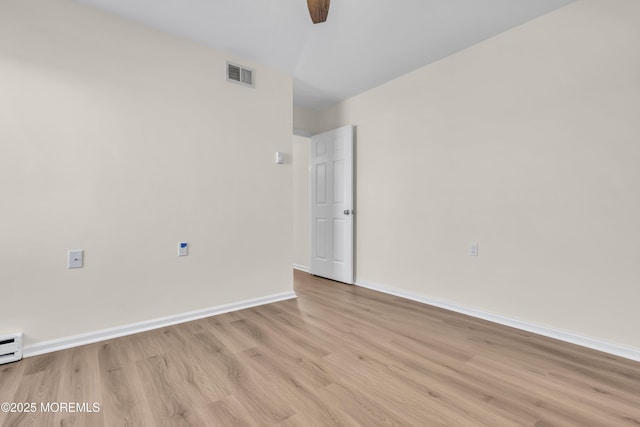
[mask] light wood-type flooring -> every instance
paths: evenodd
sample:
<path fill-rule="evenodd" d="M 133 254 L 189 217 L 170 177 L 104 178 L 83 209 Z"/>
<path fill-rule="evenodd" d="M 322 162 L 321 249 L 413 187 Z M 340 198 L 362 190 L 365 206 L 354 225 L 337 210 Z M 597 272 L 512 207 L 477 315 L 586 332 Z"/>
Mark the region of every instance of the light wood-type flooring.
<path fill-rule="evenodd" d="M 99 402 L 100 413 L 0 413 L 0 426 L 282 426 L 640 426 L 640 363 L 638 363 L 361 288 L 345 285 L 295 272 L 297 299 L 272 304 L 36 357 L 0 367 L 0 402 Z"/>

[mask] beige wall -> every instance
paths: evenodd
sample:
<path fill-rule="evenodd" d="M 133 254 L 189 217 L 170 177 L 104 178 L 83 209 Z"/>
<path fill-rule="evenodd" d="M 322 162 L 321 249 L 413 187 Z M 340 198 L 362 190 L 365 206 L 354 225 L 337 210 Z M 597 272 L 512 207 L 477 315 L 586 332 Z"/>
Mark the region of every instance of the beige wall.
<path fill-rule="evenodd" d="M 404 291 L 640 350 L 640 309 L 640 164 L 640 2 L 633 0 L 580 0 L 570 5 L 345 102 L 324 113 L 324 130 L 347 124 L 357 125 L 358 181 L 357 279 L 400 289 Z M 479 242 L 479 258 L 467 256 L 469 242 Z"/>
<path fill-rule="evenodd" d="M 308 198 L 309 190 L 309 174 L 308 170 L 310 142 L 309 138 L 293 135 L 292 161 L 293 165 L 293 198 L 294 202 L 293 211 L 293 262 L 297 267 L 309 267 L 309 202 Z"/>
<path fill-rule="evenodd" d="M 291 164 L 275 165 L 274 151 L 291 152 L 292 78 L 266 68 L 126 21 L 66 0 L 4 0 L 0 5 L 0 192 L 2 199 L 0 230 L 0 284 L 1 290 L 0 333 L 23 331 L 28 344 L 289 291 L 292 291 Z M 256 68 L 258 87 L 254 90 L 224 81 L 225 60 L 229 59 Z M 66 255 L 68 249 L 85 249 L 85 269 L 66 270 Z M 183 239 L 191 244 L 189 257 L 177 258 L 176 244 Z"/>
<path fill-rule="evenodd" d="M 293 107 L 293 126 L 294 132 L 303 133 L 307 136 L 313 135 L 318 133 L 321 126 L 321 117 L 320 112 L 295 105 Z"/>

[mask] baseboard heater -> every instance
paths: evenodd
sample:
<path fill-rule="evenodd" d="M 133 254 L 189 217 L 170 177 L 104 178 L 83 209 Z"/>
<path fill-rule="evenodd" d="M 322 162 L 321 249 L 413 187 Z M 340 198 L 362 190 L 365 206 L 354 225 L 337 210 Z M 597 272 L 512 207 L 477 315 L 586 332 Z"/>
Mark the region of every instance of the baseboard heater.
<path fill-rule="evenodd" d="M 22 347 L 22 333 L 4 336 L 0 336 L 0 365 L 17 361 L 21 359 L 23 354 Z"/>

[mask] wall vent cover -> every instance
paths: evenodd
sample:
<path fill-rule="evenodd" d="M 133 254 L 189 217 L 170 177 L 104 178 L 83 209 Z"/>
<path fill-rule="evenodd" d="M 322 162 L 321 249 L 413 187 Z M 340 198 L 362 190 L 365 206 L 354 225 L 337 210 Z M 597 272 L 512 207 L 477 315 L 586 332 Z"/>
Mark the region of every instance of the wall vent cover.
<path fill-rule="evenodd" d="M 4 336 L 0 336 L 0 365 L 16 361 L 22 359 L 22 334 L 22 333 Z"/>
<path fill-rule="evenodd" d="M 228 62 L 227 61 L 226 72 L 226 79 L 231 82 L 237 83 L 249 87 L 255 87 L 254 70 L 248 68 L 243 66 Z"/>

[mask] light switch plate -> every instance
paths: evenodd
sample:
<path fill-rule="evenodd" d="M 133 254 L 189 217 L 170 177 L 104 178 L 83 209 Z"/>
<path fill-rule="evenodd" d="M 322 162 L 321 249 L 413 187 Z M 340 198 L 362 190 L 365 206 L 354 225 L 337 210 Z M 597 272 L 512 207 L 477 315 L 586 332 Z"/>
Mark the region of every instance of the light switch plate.
<path fill-rule="evenodd" d="M 83 268 L 83 264 L 84 252 L 83 250 L 69 250 L 68 253 L 68 267 L 69 269 L 78 268 Z"/>

